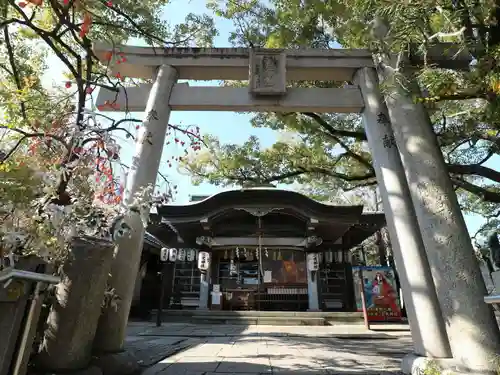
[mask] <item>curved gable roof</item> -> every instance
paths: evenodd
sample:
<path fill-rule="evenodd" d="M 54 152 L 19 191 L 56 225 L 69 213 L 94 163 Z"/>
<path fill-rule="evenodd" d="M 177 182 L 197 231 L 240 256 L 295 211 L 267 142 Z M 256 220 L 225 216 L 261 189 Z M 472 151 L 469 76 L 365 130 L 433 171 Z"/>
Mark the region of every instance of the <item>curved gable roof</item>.
<path fill-rule="evenodd" d="M 356 221 L 362 216 L 363 206 L 336 206 L 324 204 L 307 197 L 300 193 L 288 190 L 255 188 L 246 189 L 230 190 L 215 194 L 203 200 L 183 205 L 162 205 L 157 207 L 158 214 L 172 222 L 183 222 L 199 220 L 203 218 L 217 215 L 228 210 L 242 208 L 246 209 L 257 208 L 274 208 L 291 209 L 307 217 L 313 217 L 317 219 L 334 219 L 338 221 L 348 220 L 350 222 Z"/>

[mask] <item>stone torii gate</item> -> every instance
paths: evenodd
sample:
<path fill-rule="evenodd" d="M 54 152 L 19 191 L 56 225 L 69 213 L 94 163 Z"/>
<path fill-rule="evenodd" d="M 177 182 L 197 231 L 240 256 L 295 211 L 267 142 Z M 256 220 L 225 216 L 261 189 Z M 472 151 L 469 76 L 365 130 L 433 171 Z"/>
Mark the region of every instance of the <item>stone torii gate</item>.
<path fill-rule="evenodd" d="M 126 57 L 126 62 L 111 65 L 113 74 L 142 79 L 152 79 L 153 83 L 130 87 L 117 93 L 105 90 L 99 91 L 98 104 L 103 111 L 126 109 L 130 111 L 147 111 L 136 144 L 136 153 L 127 180 L 124 198 L 127 202 L 139 188 L 155 183 L 171 110 L 206 111 L 361 113 L 381 194 L 407 308 L 416 356 L 407 356 L 406 371 L 410 372 L 414 362 L 429 357 L 470 370 L 487 372 L 492 369 L 492 359 L 500 350 L 498 328 L 491 308 L 484 303 L 485 288 L 462 215 L 427 113 L 422 104 L 417 104 L 396 84 L 385 101 L 380 91 L 378 79 L 389 80 L 394 70 L 381 69 L 377 72 L 371 52 L 364 50 L 278 50 L 235 48 L 154 48 L 97 44 L 93 50 L 104 63 L 108 64 L 110 54 Z M 130 239 L 118 245 L 112 272 L 112 285 L 123 300 L 117 312 L 111 311 L 102 316 L 95 341 L 102 351 L 122 350 L 131 301 L 142 248 L 143 230 L 137 217 L 133 224 L 136 230 Z M 427 52 L 427 61 L 445 68 L 468 69 L 470 58 L 451 48 L 439 48 Z M 203 80 L 249 80 L 249 87 L 241 88 L 217 87 L 191 87 L 185 83 L 177 83 L 178 79 Z M 288 88 L 287 81 L 314 80 L 352 82 L 356 85 L 343 88 Z M 424 57 L 409 54 L 406 66 L 415 67 L 422 63 Z M 106 106 L 110 102 L 118 105 Z"/>

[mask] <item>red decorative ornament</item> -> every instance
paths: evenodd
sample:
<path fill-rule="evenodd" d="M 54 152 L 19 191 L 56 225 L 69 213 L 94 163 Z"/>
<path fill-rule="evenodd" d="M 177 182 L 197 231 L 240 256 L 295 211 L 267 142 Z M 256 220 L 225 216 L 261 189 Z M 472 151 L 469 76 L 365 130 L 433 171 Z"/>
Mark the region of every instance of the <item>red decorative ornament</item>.
<path fill-rule="evenodd" d="M 94 90 L 95 89 L 91 87 L 87 87 L 86 92 L 88 94 L 92 94 Z"/>
<path fill-rule="evenodd" d="M 107 1 L 106 4 L 106 6 L 110 7 L 114 6 L 113 5 L 112 1 Z"/>
<path fill-rule="evenodd" d="M 68 89 L 71 88 L 71 84 L 72 85 L 70 81 L 68 81 L 65 83 L 65 87 Z"/>
<path fill-rule="evenodd" d="M 24 8 L 28 5 L 27 4 L 26 2 L 19 2 L 18 5 L 19 7 Z"/>

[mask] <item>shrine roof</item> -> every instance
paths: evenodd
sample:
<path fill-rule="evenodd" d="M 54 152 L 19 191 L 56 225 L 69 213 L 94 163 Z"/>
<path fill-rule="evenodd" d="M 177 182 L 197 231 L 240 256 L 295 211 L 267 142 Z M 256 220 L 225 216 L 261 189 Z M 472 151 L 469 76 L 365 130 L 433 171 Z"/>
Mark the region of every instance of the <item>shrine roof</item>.
<path fill-rule="evenodd" d="M 284 210 L 294 211 L 305 218 L 340 221 L 358 219 L 362 213 L 363 205 L 330 205 L 319 202 L 295 191 L 270 188 L 244 188 L 220 192 L 202 200 L 182 205 L 163 205 L 157 206 L 158 215 L 173 223 L 195 221 L 205 218 L 216 217 L 230 210 Z"/>
<path fill-rule="evenodd" d="M 359 222 L 351 227 L 349 229 L 346 233 L 348 239 L 351 247 L 353 247 L 359 244 L 372 235 L 377 231 L 385 227 L 386 223 L 385 213 L 375 212 L 371 212 L 369 213 L 364 213 L 361 217 Z"/>
<path fill-rule="evenodd" d="M 145 232 L 144 239 L 144 243 L 152 247 L 160 249 L 161 248 L 162 248 L 167 246 L 155 236 L 148 232 Z"/>
<path fill-rule="evenodd" d="M 158 214 L 151 215 L 152 222 L 148 228 L 149 232 L 170 246 L 196 246 L 196 237 L 201 236 L 224 237 L 253 237 L 259 232 L 268 237 L 297 237 L 313 235 L 321 236 L 325 243 L 334 244 L 340 237 L 348 238 L 350 246 L 354 246 L 367 238 L 385 225 L 385 215 L 379 212 L 363 214 L 363 206 L 334 206 L 321 203 L 294 191 L 264 188 L 250 188 L 222 192 L 201 200 L 183 205 L 162 205 L 157 207 Z"/>

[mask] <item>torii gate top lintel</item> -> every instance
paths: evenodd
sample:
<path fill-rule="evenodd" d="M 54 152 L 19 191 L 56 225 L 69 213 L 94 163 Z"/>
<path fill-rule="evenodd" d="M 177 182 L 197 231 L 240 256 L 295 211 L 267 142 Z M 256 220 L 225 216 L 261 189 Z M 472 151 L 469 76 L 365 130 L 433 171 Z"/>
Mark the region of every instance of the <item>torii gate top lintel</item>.
<path fill-rule="evenodd" d="M 286 67 L 286 78 L 291 81 L 300 80 L 350 81 L 355 71 L 360 68 L 373 66 L 372 54 L 369 50 L 361 49 L 260 49 L 236 48 L 168 48 L 144 47 L 95 43 L 93 50 L 97 57 L 104 63 L 110 63 L 110 53 L 125 57 L 125 61 L 118 64 L 111 60 L 110 64 L 114 73 L 133 78 L 149 79 L 153 77 L 157 66 L 170 65 L 176 67 L 180 79 L 203 80 L 247 80 L 251 55 L 261 56 L 280 55 L 284 60 Z M 412 48 L 409 56 L 411 64 L 417 66 L 421 65 L 425 58 L 429 62 L 444 68 L 461 69 L 468 69 L 471 59 L 468 53 L 457 46 L 448 44 L 438 44 L 428 50 L 425 57 L 417 48 Z"/>
<path fill-rule="evenodd" d="M 174 83 L 166 101 L 172 110 L 256 112 L 269 112 L 359 113 L 363 110 L 364 101 L 360 91 L 356 86 L 337 88 L 312 88 L 288 87 L 287 82 L 300 80 L 317 81 L 351 82 L 357 70 L 374 67 L 373 57 L 369 50 L 334 49 L 328 50 L 306 49 L 285 50 L 275 49 L 219 48 L 168 48 L 164 49 L 147 47 L 117 46 L 99 44 L 94 46 L 94 52 L 103 62 L 109 64 L 113 74 L 119 74 L 125 77 L 148 79 L 153 78 L 159 66 L 169 66 L 175 70 L 176 79 L 204 80 L 249 80 L 249 87 L 190 87 L 185 83 Z M 126 108 L 130 111 L 143 111 L 152 86 L 148 83 L 119 89 L 118 95 L 115 91 L 100 90 L 97 103 L 101 110 L 108 111 L 120 110 Z M 436 65 L 458 69 L 467 69 L 471 58 L 466 54 L 459 54 L 456 47 L 449 46 L 429 51 L 425 58 Z M 410 67 L 422 64 L 423 56 L 409 53 L 408 60 Z M 450 53 L 455 59 L 449 58 Z"/>

